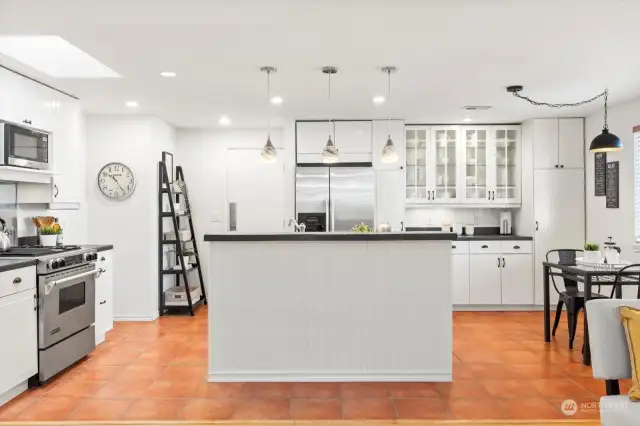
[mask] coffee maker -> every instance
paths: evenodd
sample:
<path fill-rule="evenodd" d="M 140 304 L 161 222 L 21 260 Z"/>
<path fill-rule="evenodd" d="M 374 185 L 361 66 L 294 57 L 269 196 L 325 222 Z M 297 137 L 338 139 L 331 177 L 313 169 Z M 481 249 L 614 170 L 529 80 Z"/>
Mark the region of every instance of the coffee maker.
<path fill-rule="evenodd" d="M 503 210 L 500 214 L 499 225 L 500 223 L 500 235 L 512 235 L 512 214 L 510 210 Z"/>

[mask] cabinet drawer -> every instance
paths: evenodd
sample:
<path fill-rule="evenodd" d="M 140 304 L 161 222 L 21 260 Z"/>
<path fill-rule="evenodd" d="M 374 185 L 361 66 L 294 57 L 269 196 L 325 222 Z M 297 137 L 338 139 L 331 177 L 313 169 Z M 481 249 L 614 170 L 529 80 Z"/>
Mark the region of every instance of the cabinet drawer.
<path fill-rule="evenodd" d="M 452 254 L 468 254 L 469 252 L 469 242 L 465 241 L 452 241 Z"/>
<path fill-rule="evenodd" d="M 499 241 L 470 241 L 470 253 L 475 254 L 498 254 L 502 253 L 501 242 Z"/>
<path fill-rule="evenodd" d="M 507 254 L 532 253 L 532 241 L 501 241 L 501 247 L 502 253 Z"/>
<path fill-rule="evenodd" d="M 31 266 L 29 267 L 23 268 L 2 272 L 0 274 L 0 297 L 7 296 L 16 293 L 35 288 L 36 286 L 36 266 Z"/>

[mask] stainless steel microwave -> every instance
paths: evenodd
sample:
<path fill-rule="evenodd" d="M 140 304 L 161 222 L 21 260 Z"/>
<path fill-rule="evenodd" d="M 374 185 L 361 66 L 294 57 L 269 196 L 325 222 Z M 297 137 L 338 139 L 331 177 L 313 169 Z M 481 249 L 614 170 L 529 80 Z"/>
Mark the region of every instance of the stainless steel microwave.
<path fill-rule="evenodd" d="M 0 122 L 0 165 L 15 166 L 42 170 L 49 169 L 49 160 L 50 134 L 10 123 Z"/>

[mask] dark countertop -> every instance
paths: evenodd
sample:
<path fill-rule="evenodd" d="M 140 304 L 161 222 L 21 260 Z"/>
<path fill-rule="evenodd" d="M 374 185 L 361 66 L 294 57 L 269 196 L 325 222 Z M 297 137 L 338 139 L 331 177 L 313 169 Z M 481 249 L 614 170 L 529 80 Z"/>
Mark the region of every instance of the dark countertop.
<path fill-rule="evenodd" d="M 37 258 L 25 258 L 23 259 L 0 259 L 0 272 L 2 272 L 33 266 L 37 264 Z"/>
<path fill-rule="evenodd" d="M 113 249 L 113 245 L 82 245 L 83 248 L 95 249 L 96 250 L 99 252 L 104 251 L 111 250 Z"/>
<path fill-rule="evenodd" d="M 458 240 L 463 241 L 489 241 L 494 240 L 517 241 L 532 241 L 532 237 L 525 236 L 511 235 L 475 235 L 471 236 L 461 235 L 463 236 L 458 236 Z"/>
<path fill-rule="evenodd" d="M 255 234 L 231 232 L 223 234 L 208 234 L 204 235 L 204 241 L 309 241 L 396 241 L 411 240 L 453 241 L 458 239 L 456 233 L 438 232 L 393 232 L 371 233 L 340 233 L 336 232 L 304 233 L 267 233 Z"/>

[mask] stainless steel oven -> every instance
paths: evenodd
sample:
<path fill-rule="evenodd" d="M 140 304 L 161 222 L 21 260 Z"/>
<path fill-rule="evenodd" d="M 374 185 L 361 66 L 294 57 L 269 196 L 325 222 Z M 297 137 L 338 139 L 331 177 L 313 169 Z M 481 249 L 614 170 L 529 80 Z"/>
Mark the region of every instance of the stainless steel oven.
<path fill-rule="evenodd" d="M 95 263 L 84 263 L 79 266 L 59 272 L 48 273 L 38 277 L 38 295 L 39 313 L 38 317 L 39 363 L 39 381 L 43 382 L 83 357 L 95 348 L 95 333 L 93 325 L 95 321 L 95 279 L 100 270 L 96 269 Z"/>
<path fill-rule="evenodd" d="M 10 123 L 0 122 L 0 164 L 36 169 L 49 169 L 50 134 Z"/>

